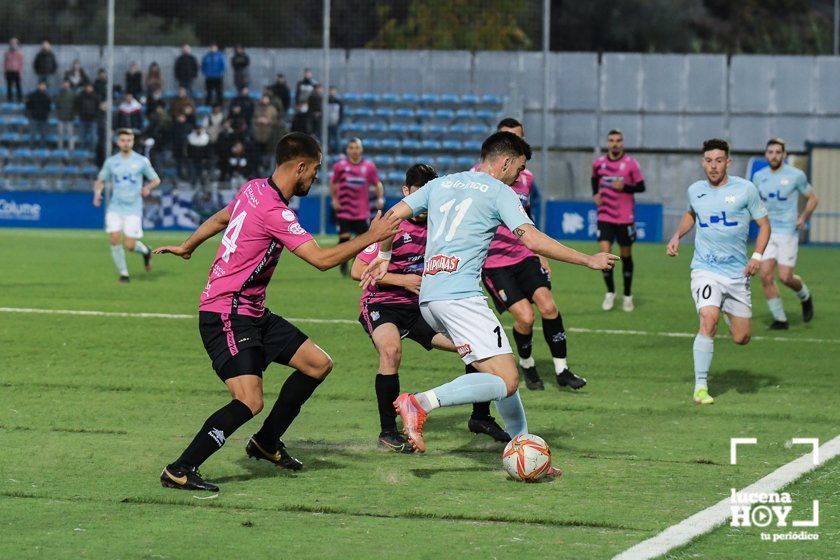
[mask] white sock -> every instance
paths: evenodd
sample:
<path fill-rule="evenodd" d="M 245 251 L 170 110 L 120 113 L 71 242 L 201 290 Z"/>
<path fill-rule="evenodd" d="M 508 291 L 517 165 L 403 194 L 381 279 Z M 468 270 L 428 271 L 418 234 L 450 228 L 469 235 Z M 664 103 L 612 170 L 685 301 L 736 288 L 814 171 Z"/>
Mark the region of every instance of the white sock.
<path fill-rule="evenodd" d="M 568 367 L 566 358 L 553 358 L 555 366 L 555 370 L 558 374 L 564 371 Z"/>
<path fill-rule="evenodd" d="M 695 338 L 693 347 L 695 376 L 695 391 L 702 387 L 707 387 L 707 379 L 714 352 L 714 339 L 698 333 Z"/>
<path fill-rule="evenodd" d="M 129 276 L 126 263 L 124 247 L 122 245 L 111 245 L 111 251 L 113 260 L 121 276 Z"/>
<path fill-rule="evenodd" d="M 796 294 L 800 300 L 800 301 L 804 301 L 808 299 L 810 297 L 810 293 L 808 288 L 804 282 L 802 282 L 802 286 L 801 288 Z"/>
<path fill-rule="evenodd" d="M 419 404 L 427 413 L 441 406 L 438 398 L 433 389 L 413 395 Z"/>
<path fill-rule="evenodd" d="M 778 296 L 777 298 L 769 299 L 767 301 L 768 306 L 773 316 L 775 321 L 785 322 L 787 321 L 785 313 L 783 307 L 781 299 Z"/>
<path fill-rule="evenodd" d="M 144 245 L 141 241 L 137 240 L 134 247 L 133 251 L 145 255 L 149 254 L 150 250 L 147 246 Z"/>
<path fill-rule="evenodd" d="M 519 359 L 519 363 L 522 368 L 530 368 L 535 366 L 535 361 L 532 356 L 528 358 L 521 358 Z"/>

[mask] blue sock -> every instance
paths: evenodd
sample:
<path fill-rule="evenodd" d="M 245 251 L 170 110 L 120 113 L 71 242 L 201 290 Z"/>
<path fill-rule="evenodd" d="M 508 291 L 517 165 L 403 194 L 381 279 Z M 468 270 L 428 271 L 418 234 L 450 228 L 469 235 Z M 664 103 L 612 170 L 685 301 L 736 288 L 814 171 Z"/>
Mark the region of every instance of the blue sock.
<path fill-rule="evenodd" d="M 498 376 L 487 373 L 471 373 L 462 375 L 450 382 L 423 393 L 417 395 L 418 403 L 427 411 L 434 408 L 438 405 L 442 407 L 504 399 L 506 397 L 507 391 L 504 381 Z M 432 407 L 427 407 L 422 397 L 427 397 Z M 435 398 L 438 402 L 434 402 Z"/>
<path fill-rule="evenodd" d="M 505 429 L 511 437 L 528 433 L 527 421 L 524 409 L 520 397 L 518 389 L 513 395 L 500 400 L 496 401 L 496 407 L 505 424 Z"/>
<path fill-rule="evenodd" d="M 695 375 L 695 391 L 701 387 L 707 387 L 707 378 L 713 356 L 714 348 L 714 342 L 712 338 L 698 333 L 695 339 L 693 347 Z"/>

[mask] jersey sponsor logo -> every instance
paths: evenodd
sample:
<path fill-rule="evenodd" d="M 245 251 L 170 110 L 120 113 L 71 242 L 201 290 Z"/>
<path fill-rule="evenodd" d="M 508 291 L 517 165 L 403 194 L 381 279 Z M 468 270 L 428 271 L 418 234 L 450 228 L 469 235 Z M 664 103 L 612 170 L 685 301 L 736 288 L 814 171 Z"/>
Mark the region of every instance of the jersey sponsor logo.
<path fill-rule="evenodd" d="M 305 234 L 305 231 L 299 223 L 294 223 L 289 226 L 289 232 L 296 235 L 301 235 Z"/>
<path fill-rule="evenodd" d="M 783 197 L 780 188 L 775 192 L 769 192 L 765 194 L 760 192 L 760 197 L 763 201 L 767 201 L 769 199 L 775 198 L 781 202 L 789 200 L 789 197 Z"/>
<path fill-rule="evenodd" d="M 433 256 L 425 262 L 425 275 L 434 275 L 440 272 L 444 272 L 451 273 L 455 272 L 458 268 L 460 260 L 458 257 L 439 254 Z"/>
<path fill-rule="evenodd" d="M 249 186 L 245 189 L 244 193 L 246 196 L 250 205 L 255 208 L 260 204 L 251 186 Z"/>
<path fill-rule="evenodd" d="M 221 277 L 225 275 L 226 273 L 225 269 L 218 265 L 219 264 L 214 264 L 212 270 L 212 276 L 217 277 Z"/>
<path fill-rule="evenodd" d="M 728 221 L 726 216 L 726 212 L 722 210 L 721 215 L 711 214 L 708 219 L 708 223 L 703 223 L 698 214 L 698 223 L 700 227 L 705 228 L 710 227 L 710 224 L 720 224 L 726 227 L 735 227 L 739 225 L 739 221 Z"/>
<path fill-rule="evenodd" d="M 459 189 L 463 190 L 468 189 L 477 190 L 484 193 L 489 189 L 488 185 L 472 181 L 464 182 L 466 181 L 451 179 L 446 179 L 441 183 L 441 187 L 447 189 Z"/>
<path fill-rule="evenodd" d="M 456 346 L 456 349 L 459 354 L 460 357 L 463 358 L 471 353 L 472 351 L 470 344 L 466 343 L 465 344 Z"/>
<path fill-rule="evenodd" d="M 293 222 L 296 220 L 296 216 L 293 211 L 289 210 L 290 209 L 286 209 L 282 211 L 281 215 L 283 219 L 289 222 Z"/>

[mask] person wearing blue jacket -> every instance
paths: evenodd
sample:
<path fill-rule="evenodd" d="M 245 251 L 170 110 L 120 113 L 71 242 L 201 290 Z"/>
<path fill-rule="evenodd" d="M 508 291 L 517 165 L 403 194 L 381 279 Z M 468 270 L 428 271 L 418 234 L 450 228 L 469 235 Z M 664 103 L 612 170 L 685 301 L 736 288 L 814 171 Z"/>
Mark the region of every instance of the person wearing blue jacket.
<path fill-rule="evenodd" d="M 205 104 L 210 105 L 223 102 L 223 80 L 226 68 L 226 61 L 224 55 L 220 52 L 217 44 L 213 43 L 210 47 L 210 51 L 203 56 L 201 63 L 201 70 L 205 77 L 206 95 L 206 99 Z M 215 102 L 211 96 L 215 92 Z"/>

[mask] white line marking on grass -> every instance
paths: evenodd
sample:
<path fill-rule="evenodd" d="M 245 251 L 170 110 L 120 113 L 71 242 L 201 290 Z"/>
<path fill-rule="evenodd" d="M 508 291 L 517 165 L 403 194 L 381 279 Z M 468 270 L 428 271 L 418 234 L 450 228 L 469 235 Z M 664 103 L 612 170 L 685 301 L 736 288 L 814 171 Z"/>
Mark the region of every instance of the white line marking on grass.
<path fill-rule="evenodd" d="M 655 558 L 665 554 L 673 549 L 684 545 L 693 539 L 711 531 L 731 518 L 731 497 L 728 496 L 714 505 L 693 515 L 681 522 L 668 528 L 654 537 L 637 544 L 616 556 L 612 560 L 643 560 Z M 808 453 L 786 464 L 739 492 L 744 493 L 774 493 L 796 480 L 806 473 L 825 463 L 840 454 L 840 434 L 820 447 L 818 465 L 812 462 L 813 453 Z"/>
<path fill-rule="evenodd" d="M 188 319 L 197 319 L 197 315 L 145 312 L 115 312 L 92 310 L 75 310 L 7 307 L 0 307 L 0 313 L 18 313 L 64 315 L 108 317 L 131 318 Z M 604 334 L 666 337 L 671 338 L 694 338 L 696 333 L 646 331 L 638 330 L 606 329 L 596 329 L 577 327 L 567 328 L 567 332 L 587 334 Z M 833 339 L 757 336 L 752 336 L 750 340 L 763 340 L 777 342 L 800 342 L 835 344 L 840 344 L 840 339 Z M 358 320 L 284 317 L 289 321 L 294 322 L 318 324 L 335 324 L 354 325 L 358 324 Z M 718 335 L 717 338 L 729 338 L 725 335 Z M 542 331 L 541 327 L 535 326 L 534 330 Z"/>

